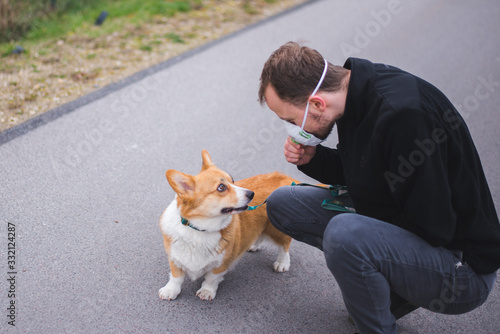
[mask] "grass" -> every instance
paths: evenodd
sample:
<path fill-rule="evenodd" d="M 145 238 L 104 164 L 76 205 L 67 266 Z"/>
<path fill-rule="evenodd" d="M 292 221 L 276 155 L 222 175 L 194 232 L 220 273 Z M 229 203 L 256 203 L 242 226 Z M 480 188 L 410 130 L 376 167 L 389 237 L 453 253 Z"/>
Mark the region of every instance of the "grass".
<path fill-rule="evenodd" d="M 40 6 L 47 6 L 53 1 L 57 2 L 60 11 L 42 11 L 30 21 L 30 30 L 23 30 L 23 36 L 0 44 L 0 74 L 4 79 L 2 93 L 5 98 L 0 100 L 0 132 L 49 110 L 148 67 L 231 32 L 294 3 L 306 0 L 192 0 L 188 1 L 156 0 L 0 0 L 0 37 L 5 30 L 5 4 L 36 3 Z M 101 26 L 93 25 L 102 10 L 107 10 L 108 16 Z M 79 2 L 79 6 L 70 6 L 75 1 Z M 37 12 L 31 7 L 30 13 Z M 277 1 L 277 6 L 270 4 Z"/>
<path fill-rule="evenodd" d="M 184 44 L 185 42 L 178 34 L 174 33 L 169 33 L 164 35 L 165 38 L 173 42 L 174 43 Z"/>
<path fill-rule="evenodd" d="M 89 0 L 85 1 L 67 0 L 57 0 L 56 4 L 61 7 L 54 11 L 40 8 L 38 12 L 31 12 L 32 19 L 20 37 L 12 39 L 18 35 L 13 29 L 9 34 L 8 27 L 4 34 L 0 36 L 0 54 L 4 56 L 9 55 L 17 45 L 22 45 L 29 52 L 29 46 L 38 43 L 48 40 L 61 39 L 68 35 L 76 34 L 91 37 L 96 37 L 118 31 L 126 24 L 134 24 L 139 25 L 156 19 L 160 17 L 171 17 L 180 12 L 188 12 L 194 9 L 202 9 L 204 0 Z M 97 18 L 103 10 L 109 13 L 102 25 L 97 29 L 94 24 Z M 36 0 L 10 0 L 14 3 L 30 3 Z M 48 5 L 50 1 L 44 1 Z M 26 16 L 22 20 L 27 21 Z"/>

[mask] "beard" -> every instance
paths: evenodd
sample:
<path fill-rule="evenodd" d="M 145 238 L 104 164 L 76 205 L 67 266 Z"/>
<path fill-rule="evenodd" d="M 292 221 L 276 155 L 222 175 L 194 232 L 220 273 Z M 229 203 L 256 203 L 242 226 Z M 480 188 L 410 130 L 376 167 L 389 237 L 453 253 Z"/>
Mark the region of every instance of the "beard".
<path fill-rule="evenodd" d="M 332 123 L 327 123 L 323 126 L 315 133 L 313 133 L 316 137 L 322 140 L 326 140 L 328 136 L 332 133 L 334 125 L 335 125 L 335 121 L 330 122 Z"/>

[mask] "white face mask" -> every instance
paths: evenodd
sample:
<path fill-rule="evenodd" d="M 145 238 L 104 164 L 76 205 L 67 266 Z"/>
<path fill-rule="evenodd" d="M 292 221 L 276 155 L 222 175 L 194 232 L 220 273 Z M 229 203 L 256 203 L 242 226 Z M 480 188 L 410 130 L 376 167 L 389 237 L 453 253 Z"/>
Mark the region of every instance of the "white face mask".
<path fill-rule="evenodd" d="M 298 126 L 285 121 L 285 127 L 287 131 L 293 142 L 304 145 L 309 146 L 316 146 L 323 142 L 324 140 L 318 138 L 302 129 L 302 128 Z"/>
<path fill-rule="evenodd" d="M 304 115 L 302 126 L 300 127 L 294 124 L 285 121 L 285 127 L 287 130 L 288 134 L 295 143 L 304 145 L 309 146 L 317 146 L 325 140 L 320 139 L 309 133 L 304 130 L 305 123 L 307 118 L 309 106 L 309 98 L 308 100 Z M 325 59 L 325 65 L 324 70 L 320 79 L 316 87 L 312 93 L 311 96 L 315 95 L 319 89 L 326 75 L 328 67 L 328 63 Z"/>

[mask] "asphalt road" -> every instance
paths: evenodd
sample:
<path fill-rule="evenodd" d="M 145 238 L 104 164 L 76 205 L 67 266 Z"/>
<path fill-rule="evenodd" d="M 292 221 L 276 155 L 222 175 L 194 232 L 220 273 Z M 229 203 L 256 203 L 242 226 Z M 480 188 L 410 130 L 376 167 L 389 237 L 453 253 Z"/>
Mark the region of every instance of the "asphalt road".
<path fill-rule="evenodd" d="M 340 64 L 350 55 L 397 66 L 424 78 L 443 90 L 460 109 L 476 142 L 497 208 L 500 208 L 500 146 L 498 139 L 500 92 L 500 3 L 494 0 L 472 1 L 324 1 L 312 2 L 134 76 L 123 82 L 101 90 L 0 135 L 0 247 L 1 261 L 0 333 L 354 333 L 357 329 L 349 323 L 338 287 L 326 267 L 320 251 L 296 242 L 291 247 L 291 271 L 277 275 L 272 269 L 275 253 L 272 247 L 245 256 L 220 286 L 216 299 L 211 302 L 202 302 L 194 295 L 201 282 L 186 281 L 181 295 L 174 301 L 161 301 L 156 292 L 167 282 L 168 266 L 157 222 L 161 213 L 174 196 L 165 179 L 164 172 L 171 168 L 196 174 L 201 166 L 201 149 L 207 149 L 216 163 L 238 179 L 279 169 L 305 182 L 310 181 L 284 160 L 282 153 L 285 131 L 272 112 L 260 106 L 257 100 L 258 81 L 262 65 L 272 51 L 289 40 L 306 40 L 306 44 L 319 50 L 330 62 Z M 500 311 L 500 288 L 498 282 L 489 299 L 480 309 L 461 316 L 444 316 L 420 309 L 397 322 L 401 333 L 498 333 Z M 9 315 L 15 315 L 15 327 L 9 325 Z M 327 144 L 334 145 L 337 139 L 333 135 Z"/>

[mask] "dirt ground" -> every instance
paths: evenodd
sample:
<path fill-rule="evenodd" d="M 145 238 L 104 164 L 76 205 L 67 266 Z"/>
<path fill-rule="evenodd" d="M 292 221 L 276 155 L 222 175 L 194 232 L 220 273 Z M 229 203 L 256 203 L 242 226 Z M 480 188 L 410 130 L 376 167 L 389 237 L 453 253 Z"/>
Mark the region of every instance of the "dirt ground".
<path fill-rule="evenodd" d="M 94 38 L 69 34 L 58 40 L 39 43 L 22 54 L 11 54 L 0 58 L 0 131 L 10 128 L 38 115 L 100 88 L 129 76 L 134 73 L 176 56 L 191 49 L 229 34 L 307 0 L 278 0 L 272 3 L 261 0 L 210 0 L 204 2 L 203 8 L 171 17 L 158 17 L 155 21 L 139 26 L 131 25 L 111 34 Z M 91 29 L 101 29 L 92 25 Z"/>

